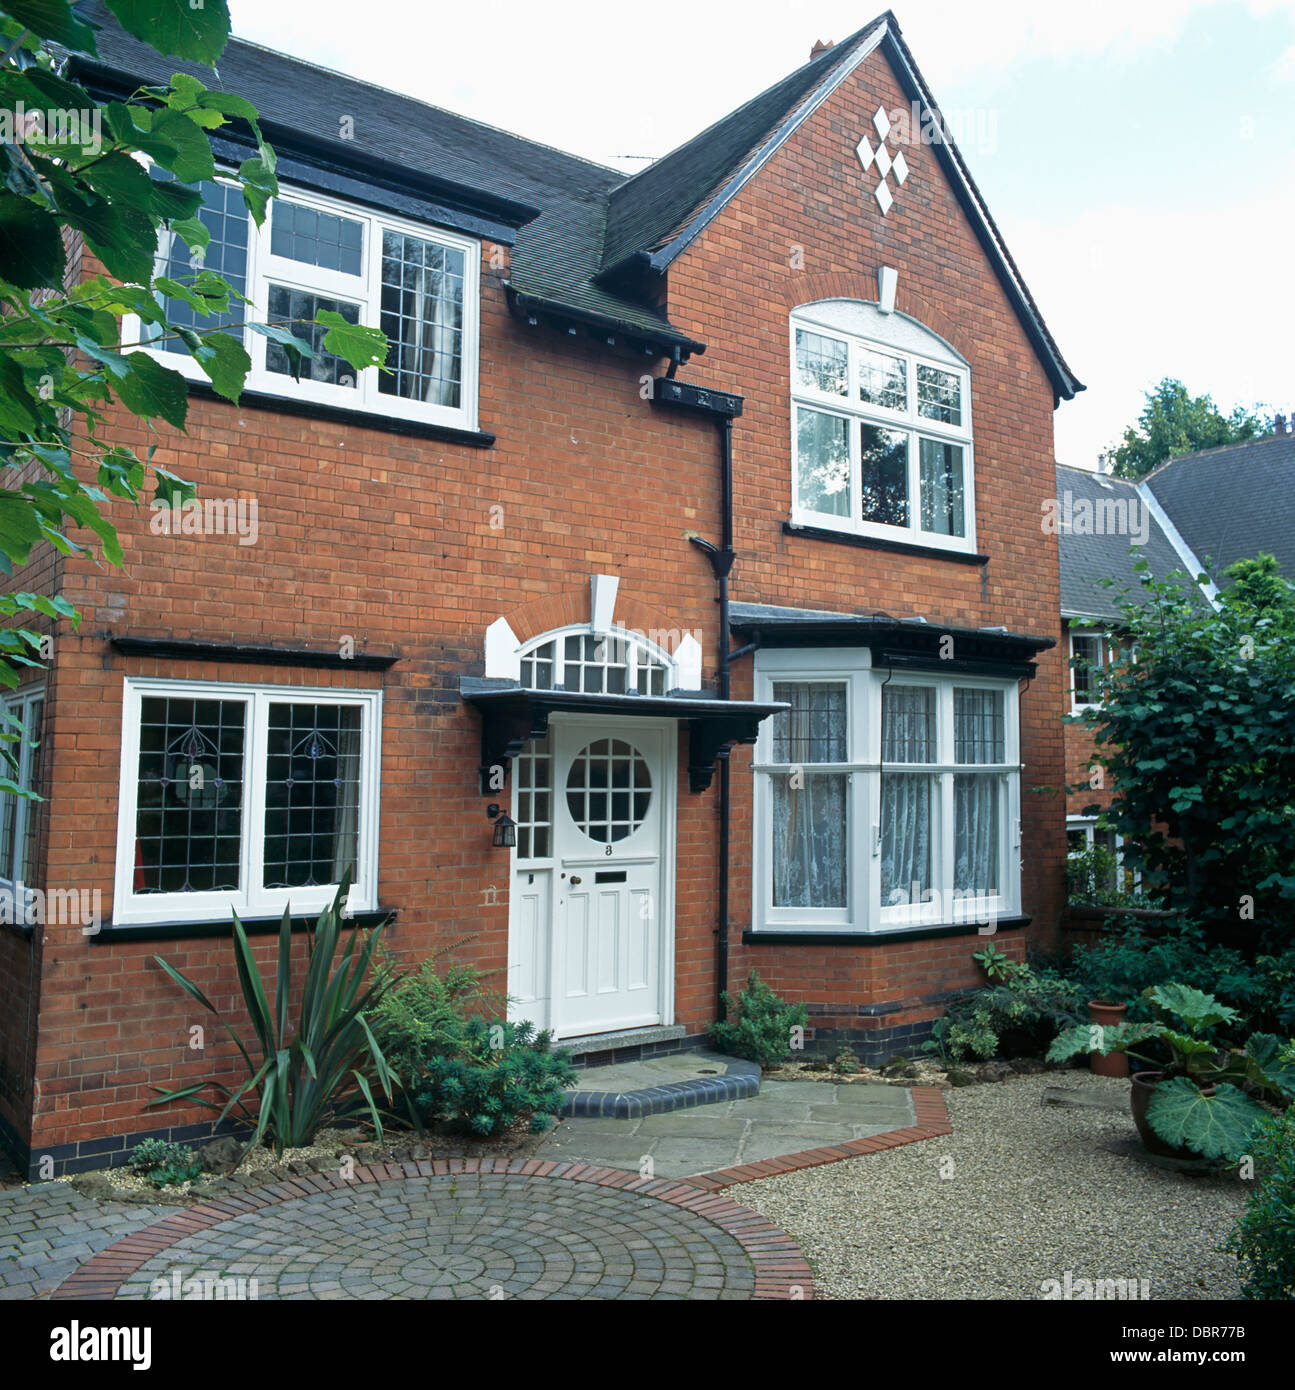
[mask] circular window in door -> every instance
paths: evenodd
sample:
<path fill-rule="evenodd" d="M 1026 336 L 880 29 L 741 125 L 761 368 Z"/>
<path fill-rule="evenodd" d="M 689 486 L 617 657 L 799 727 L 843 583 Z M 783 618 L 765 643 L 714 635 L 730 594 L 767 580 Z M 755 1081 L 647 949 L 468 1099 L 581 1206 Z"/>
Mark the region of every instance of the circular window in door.
<path fill-rule="evenodd" d="M 647 816 L 652 796 L 652 784 L 648 763 L 636 748 L 623 740 L 603 739 L 589 744 L 574 757 L 566 782 L 567 805 L 573 821 L 591 839 L 601 844 L 624 840 L 642 825 Z"/>

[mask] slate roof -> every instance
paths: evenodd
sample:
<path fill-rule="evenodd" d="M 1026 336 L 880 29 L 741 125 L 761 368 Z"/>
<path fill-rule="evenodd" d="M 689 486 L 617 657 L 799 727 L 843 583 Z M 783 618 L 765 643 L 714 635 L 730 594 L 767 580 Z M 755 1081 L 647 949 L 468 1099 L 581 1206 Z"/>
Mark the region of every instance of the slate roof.
<path fill-rule="evenodd" d="M 638 278 L 617 275 L 618 267 L 647 255 L 660 270 L 714 208 L 729 196 L 859 57 L 882 42 L 907 91 L 938 112 L 890 11 L 809 61 L 677 150 L 630 176 L 414 99 L 236 38 L 228 42 L 218 73 L 163 57 L 122 31 L 100 0 L 89 0 L 84 14 L 102 27 L 97 37 L 100 69 L 148 83 L 162 83 L 177 68 L 252 100 L 273 143 L 294 134 L 340 166 L 363 170 L 366 161 L 509 201 L 521 221 L 512 255 L 511 288 L 530 305 L 682 347 L 685 353 L 703 351 L 647 301 Z M 1064 362 L 952 140 L 934 147 L 1061 398 L 1084 389 Z M 342 139 L 340 117 L 354 117 L 353 139 Z M 82 71 L 97 70 L 90 60 L 73 55 Z"/>
<path fill-rule="evenodd" d="M 887 16 L 878 17 L 846 40 L 827 49 L 725 117 L 616 187 L 610 195 L 602 267 L 609 270 L 637 252 L 659 250 L 700 211 L 782 126 L 792 114 L 817 93 L 872 38 L 884 28 Z"/>
<path fill-rule="evenodd" d="M 1061 616 L 1116 620 L 1120 616 L 1116 601 L 1124 590 L 1136 595 L 1142 586 L 1134 564 L 1145 558 L 1157 579 L 1186 568 L 1175 547 L 1139 495 L 1137 484 L 1091 471 L 1057 465 L 1056 470 L 1057 500 L 1063 505 L 1062 517 L 1080 514 L 1101 515 L 1091 509 L 1101 502 L 1122 501 L 1125 505 L 1114 515 L 1123 515 L 1129 532 L 1140 533 L 1145 520 L 1147 540 L 1143 546 L 1133 546 L 1133 534 L 1085 534 L 1080 526 L 1059 529 Z M 1109 586 L 1101 582 L 1107 578 L 1115 582 Z"/>
<path fill-rule="evenodd" d="M 1220 447 L 1171 459 L 1149 474 L 1144 481 L 1202 564 L 1209 562 L 1211 578 L 1222 587 L 1226 582 L 1223 572 L 1233 562 L 1265 552 L 1274 555 L 1287 578 L 1295 579 L 1295 435 L 1272 435 L 1240 444 Z"/>

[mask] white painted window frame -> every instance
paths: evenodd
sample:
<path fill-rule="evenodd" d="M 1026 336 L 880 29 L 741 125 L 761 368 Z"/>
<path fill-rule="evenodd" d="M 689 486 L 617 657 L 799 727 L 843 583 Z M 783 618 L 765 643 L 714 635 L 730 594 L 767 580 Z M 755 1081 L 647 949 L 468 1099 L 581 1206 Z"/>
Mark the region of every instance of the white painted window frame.
<path fill-rule="evenodd" d="M 790 314 L 788 347 L 791 388 L 791 520 L 795 524 L 963 553 L 976 552 L 976 514 L 970 372 L 968 367 L 891 344 L 880 338 L 865 337 L 816 321 L 811 310 L 801 309 Z M 847 419 L 850 463 L 849 513 L 846 517 L 808 510 L 799 504 L 798 417 L 802 408 Z M 908 527 L 901 527 L 860 520 L 860 422 L 908 433 Z M 961 445 L 964 452 L 964 536 L 946 536 L 921 529 L 920 438 Z M 796 332 L 803 329 L 847 346 L 847 394 L 843 397 L 798 383 L 796 367 Z M 871 349 L 905 361 L 907 410 L 901 412 L 857 400 L 858 348 Z M 920 364 L 959 377 L 962 425 L 952 426 L 918 415 L 917 368 Z"/>
<path fill-rule="evenodd" d="M 381 328 L 382 231 L 390 230 L 446 246 L 464 253 L 464 275 L 461 404 L 456 409 L 381 393 L 378 367 L 359 372 L 355 388 L 294 378 L 266 370 L 267 338 L 247 329 L 228 331 L 240 338 L 251 359 L 245 390 L 470 431 L 478 429 L 480 357 L 480 295 L 481 243 L 466 236 L 282 184 L 278 198 L 271 201 L 265 223 L 258 229 L 248 216 L 247 293 L 253 304 L 241 306 L 249 320 L 266 322 L 270 283 L 359 303 L 359 324 Z M 363 273 L 357 277 L 270 254 L 275 201 L 284 201 L 365 224 L 365 248 Z M 136 315 L 126 315 L 122 322 L 122 344 L 136 344 L 164 365 L 197 382 L 208 379 L 193 357 L 140 344 L 144 328 Z M 164 230 L 159 237 L 159 266 L 162 262 Z M 231 184 L 233 180 L 217 177 L 216 182 Z"/>
<path fill-rule="evenodd" d="M 32 706 L 45 701 L 45 685 L 39 683 L 7 693 L 1 699 L 7 713 L 21 721 L 24 733 L 21 743 L 7 745 L 11 753 L 16 747 L 18 754 L 17 776 L 13 780 L 21 787 L 31 790 L 34 771 L 42 750 L 30 747 L 29 731 Z M 20 870 L 21 851 L 38 808 L 37 804 L 27 798 L 0 792 L 0 805 L 7 801 L 13 803 L 13 820 L 10 830 L 7 854 L 14 871 Z M 0 886 L 8 890 L 9 900 L 17 906 L 15 895 L 20 879 L 0 874 Z M 24 893 L 29 894 L 35 885 L 23 883 Z M 7 777 L 9 770 L 7 765 L 4 770 Z"/>
<path fill-rule="evenodd" d="M 956 772 L 998 773 L 1005 779 L 1000 801 L 999 848 L 1000 894 L 967 901 L 968 922 L 974 915 L 1014 916 L 1020 913 L 1021 835 L 1019 684 L 1015 680 L 958 675 L 946 676 L 873 667 L 866 649 L 782 649 L 758 651 L 755 663 L 755 699 L 772 701 L 775 681 L 844 682 L 847 686 L 847 761 L 830 764 L 796 764 L 807 772 L 844 772 L 847 777 L 847 906 L 842 909 L 773 906 L 772 806 L 771 777 L 791 765 L 772 763 L 773 720 L 762 722 L 754 757 L 754 816 L 752 930 L 883 934 L 928 925 L 948 925 L 952 887 L 954 815 L 953 777 Z M 932 856 L 940 892 L 931 902 L 884 907 L 881 903 L 881 771 L 929 772 L 939 777 Z M 883 764 L 881 760 L 881 704 L 883 687 L 887 683 L 931 686 L 937 690 L 937 747 L 949 756 L 931 764 Z M 995 764 L 955 765 L 953 761 L 953 688 L 999 689 L 1004 695 L 1004 762 Z"/>
<path fill-rule="evenodd" d="M 1071 831 L 1084 831 L 1085 845 L 1090 848 L 1094 844 L 1100 816 L 1068 814 L 1066 818 L 1067 844 L 1068 856 L 1069 852 L 1068 838 Z M 1117 832 L 1111 831 L 1117 870 L 1124 873 L 1124 847 L 1126 842 L 1123 836 Z M 1134 889 L 1141 888 L 1142 875 L 1140 870 L 1129 870 Z"/>
<path fill-rule="evenodd" d="M 265 766 L 268 732 L 268 708 L 271 703 L 301 703 L 357 706 L 361 708 L 361 790 L 357 844 L 357 875 L 346 904 L 352 913 L 377 909 L 381 759 L 382 691 L 374 690 L 341 691 L 335 688 L 258 683 L 230 683 L 159 678 L 125 677 L 123 692 L 123 715 L 113 925 L 141 925 L 159 922 L 190 922 L 226 919 L 233 910 L 249 918 L 281 915 L 286 906 L 296 915 L 315 914 L 333 902 L 337 884 L 303 888 L 266 889 L 260 886 L 264 854 Z M 135 894 L 134 883 L 141 703 L 145 696 L 242 701 L 248 706 L 244 755 L 244 792 L 239 890 L 222 892 Z"/>
<path fill-rule="evenodd" d="M 550 642 L 554 642 L 554 661 L 553 680 L 555 688 L 565 676 L 565 639 L 569 636 L 589 637 L 623 644 L 627 654 L 626 670 L 627 688 L 635 683 L 638 669 L 637 655 L 641 650 L 665 667 L 664 693 L 668 694 L 676 685 L 678 674 L 678 663 L 670 653 L 636 631 L 624 628 L 596 628 L 591 623 L 569 625 L 548 631 L 521 644 L 518 650 L 519 663 L 524 661 L 537 650 Z"/>
<path fill-rule="evenodd" d="M 1110 635 L 1103 629 L 1096 627 L 1071 628 L 1068 634 L 1069 663 L 1067 671 L 1071 714 L 1080 714 L 1090 708 L 1100 708 L 1102 702 L 1098 699 L 1085 699 L 1080 697 L 1075 684 L 1076 668 L 1073 664 L 1077 658 L 1075 637 L 1094 638 L 1099 642 L 1099 665 L 1093 673 L 1094 678 L 1107 670 L 1110 658 Z"/>

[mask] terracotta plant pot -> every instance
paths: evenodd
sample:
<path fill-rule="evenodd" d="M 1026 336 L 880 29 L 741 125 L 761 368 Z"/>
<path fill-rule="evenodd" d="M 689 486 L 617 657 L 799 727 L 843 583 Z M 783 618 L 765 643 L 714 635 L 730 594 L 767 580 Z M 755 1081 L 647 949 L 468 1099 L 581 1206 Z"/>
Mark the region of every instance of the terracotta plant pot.
<path fill-rule="evenodd" d="M 1157 1084 L 1164 1076 L 1163 1071 L 1142 1071 L 1131 1075 L 1131 1110 L 1133 1119 L 1144 1146 L 1150 1153 L 1173 1159 L 1195 1159 L 1200 1156 L 1188 1148 L 1170 1146 L 1160 1139 L 1148 1121 L 1147 1110 Z"/>
<path fill-rule="evenodd" d="M 1127 1077 L 1130 1073 L 1128 1057 L 1123 1051 L 1105 1055 L 1090 1053 L 1090 1069 L 1095 1074 L 1104 1076 Z M 1092 1022 L 1105 1027 L 1122 1022 L 1127 1011 L 1128 1005 L 1106 1001 L 1090 1001 L 1088 1006 Z"/>

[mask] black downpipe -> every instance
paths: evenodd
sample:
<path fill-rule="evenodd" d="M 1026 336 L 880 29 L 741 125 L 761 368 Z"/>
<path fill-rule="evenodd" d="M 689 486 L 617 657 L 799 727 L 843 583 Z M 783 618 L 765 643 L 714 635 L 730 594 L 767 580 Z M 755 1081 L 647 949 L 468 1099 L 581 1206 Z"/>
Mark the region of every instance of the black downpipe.
<path fill-rule="evenodd" d="M 733 549 L 732 450 L 732 418 L 723 416 L 719 421 L 721 466 L 722 548 L 711 560 L 718 580 L 720 617 L 718 683 L 721 700 L 731 699 L 729 608 L 729 576 L 735 557 Z M 717 1016 L 722 1022 L 726 1017 L 723 995 L 728 989 L 731 808 L 730 760 L 725 756 L 721 759 L 719 799 L 720 803 L 717 947 Z"/>

